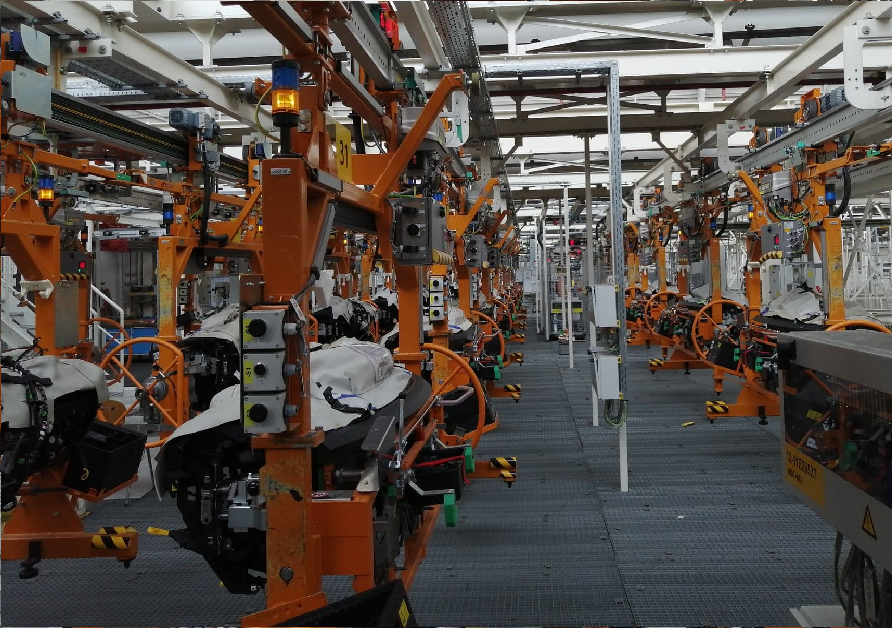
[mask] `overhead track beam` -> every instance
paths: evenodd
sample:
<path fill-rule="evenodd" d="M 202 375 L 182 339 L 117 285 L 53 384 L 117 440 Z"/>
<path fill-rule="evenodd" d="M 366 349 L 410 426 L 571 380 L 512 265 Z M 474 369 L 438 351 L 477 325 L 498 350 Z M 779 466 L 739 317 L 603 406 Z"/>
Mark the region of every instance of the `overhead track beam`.
<path fill-rule="evenodd" d="M 405 0 L 399 0 L 392 3 L 397 11 L 399 20 L 408 32 L 426 69 L 435 71 L 450 67 L 449 61 L 444 50 L 443 45 L 425 4 L 420 2 Z"/>
<path fill-rule="evenodd" d="M 104 37 L 112 40 L 111 71 L 116 67 L 126 72 L 144 75 L 148 79 L 159 78 L 171 84 L 172 89 L 236 119 L 253 128 L 255 111 L 253 106 L 241 100 L 235 92 L 194 66 L 172 55 L 164 48 L 122 22 L 107 19 L 100 9 L 86 2 L 32 1 L 13 0 L 10 4 L 19 11 L 40 19 L 48 19 L 46 23 L 40 26 L 41 30 L 77 38 L 86 35 Z M 268 128 L 272 125 L 271 114 L 261 109 L 258 115 L 262 124 Z M 56 12 L 64 19 L 64 24 L 51 21 Z"/>
<path fill-rule="evenodd" d="M 848 25 L 872 15 L 877 15 L 888 9 L 888 3 L 872 0 L 852 3 L 812 37 L 792 52 L 782 61 L 768 70 L 763 79 L 755 84 L 726 108 L 716 115 L 696 133 L 675 150 L 675 157 L 684 162 L 703 147 L 710 145 L 716 139 L 717 125 L 728 119 L 758 118 L 758 112 L 776 105 L 788 97 L 799 83 L 818 70 L 842 51 L 844 30 Z M 667 157 L 638 181 L 638 185 L 649 185 L 659 180 L 663 176 L 665 164 L 673 162 Z M 892 54 L 892 44 L 888 49 Z"/>

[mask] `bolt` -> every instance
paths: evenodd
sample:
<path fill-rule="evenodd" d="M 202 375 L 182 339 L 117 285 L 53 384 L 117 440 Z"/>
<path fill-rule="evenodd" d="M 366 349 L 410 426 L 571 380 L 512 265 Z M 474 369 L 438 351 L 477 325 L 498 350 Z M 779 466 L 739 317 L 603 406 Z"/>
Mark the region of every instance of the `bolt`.
<path fill-rule="evenodd" d="M 291 568 L 286 566 L 281 568 L 279 572 L 279 576 L 281 580 L 287 583 L 291 581 L 294 577 L 294 573 Z"/>
<path fill-rule="evenodd" d="M 98 48 L 98 52 L 101 54 L 105 54 L 106 53 L 108 49 L 106 45 L 100 45 Z"/>
<path fill-rule="evenodd" d="M 862 28 L 862 33 L 866 35 L 870 33 L 870 27 L 867 25 L 863 25 Z"/>

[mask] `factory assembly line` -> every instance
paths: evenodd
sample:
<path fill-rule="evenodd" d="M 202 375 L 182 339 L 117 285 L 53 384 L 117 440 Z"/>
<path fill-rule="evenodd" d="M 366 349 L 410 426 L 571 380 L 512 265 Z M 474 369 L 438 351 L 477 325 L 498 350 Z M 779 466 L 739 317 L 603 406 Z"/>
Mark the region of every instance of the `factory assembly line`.
<path fill-rule="evenodd" d="M 0 84 L 2 100 L 2 605 L 8 625 L 412 626 L 417 625 L 892 625 L 892 269 L 892 8 L 888 2 L 655 1 L 599 2 L 45 2 L 13 0 L 0 6 Z"/>

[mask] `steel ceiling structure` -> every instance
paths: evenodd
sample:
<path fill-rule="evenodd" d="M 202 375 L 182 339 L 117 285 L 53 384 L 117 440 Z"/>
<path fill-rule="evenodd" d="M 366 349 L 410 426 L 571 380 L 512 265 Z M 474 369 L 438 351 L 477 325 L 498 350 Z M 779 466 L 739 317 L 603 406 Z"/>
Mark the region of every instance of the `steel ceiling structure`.
<path fill-rule="evenodd" d="M 461 68 L 478 77 L 471 104 L 476 115 L 474 147 L 488 149 L 496 167 L 507 153 L 506 171 L 519 200 L 541 192 L 541 186 L 520 174 L 522 157 L 542 175 L 564 176 L 575 189 L 582 183 L 581 135 L 600 137 L 608 130 L 604 78 L 585 71 L 606 58 L 618 61 L 623 125 L 623 170 L 627 195 L 633 180 L 642 185 L 661 179 L 670 157 L 637 159 L 632 151 L 661 151 L 660 144 L 676 146 L 672 133 L 690 133 L 673 156 L 680 160 L 695 158 L 711 145 L 717 121 L 746 116 L 765 126 L 789 124 L 800 93 L 811 87 L 825 88 L 842 83 L 841 27 L 889 3 L 836 0 L 760 0 L 738 3 L 685 0 L 622 2 L 394 2 L 400 16 L 403 66 L 414 68 L 420 79 L 434 82 L 445 69 Z M 73 41 L 107 39 L 113 42 L 109 56 L 99 59 L 71 59 L 68 68 L 100 81 L 88 82 L 70 73 L 59 78 L 76 86 L 73 95 L 118 111 L 165 132 L 166 109 L 173 105 L 214 107 L 227 139 L 235 147 L 254 124 L 254 107 L 244 101 L 239 86 L 268 71 L 268 63 L 282 48 L 239 7 L 212 2 L 157 0 L 142 2 L 33 2 L 13 0 L 4 3 L 0 17 L 6 20 L 26 15 L 42 21 L 42 28 Z M 892 56 L 892 44 L 880 41 L 866 46 L 864 66 L 868 80 L 881 80 Z M 577 67 L 577 73 L 548 75 L 547 67 Z M 269 113 L 262 107 L 258 113 L 264 126 L 270 127 Z M 339 120 L 345 112 L 336 107 L 333 112 Z"/>

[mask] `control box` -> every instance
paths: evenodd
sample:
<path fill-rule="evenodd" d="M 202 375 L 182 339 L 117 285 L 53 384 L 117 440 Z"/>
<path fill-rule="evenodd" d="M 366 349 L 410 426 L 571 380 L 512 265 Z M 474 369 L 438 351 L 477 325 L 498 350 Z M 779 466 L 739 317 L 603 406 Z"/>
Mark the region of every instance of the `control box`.
<path fill-rule="evenodd" d="M 296 413 L 296 408 L 287 404 L 288 374 L 299 373 L 299 365 L 288 365 L 287 360 L 287 338 L 297 335 L 297 324 L 286 320 L 287 308 L 247 310 L 241 316 L 241 413 L 243 428 L 246 433 L 255 434 L 279 433 L 288 430 L 288 417 Z"/>
<path fill-rule="evenodd" d="M 445 320 L 447 311 L 447 306 L 445 298 L 445 277 L 437 275 L 430 277 L 429 284 L 428 298 L 429 302 L 428 317 L 431 322 L 441 321 Z"/>
<path fill-rule="evenodd" d="M 502 257 L 499 249 L 491 247 L 487 249 L 487 260 L 489 267 L 493 268 L 497 268 L 501 267 L 502 263 Z"/>
<path fill-rule="evenodd" d="M 479 235 L 466 237 L 465 248 L 465 265 L 469 268 L 481 268 L 488 259 L 488 248 L 486 244 L 485 236 Z"/>
<path fill-rule="evenodd" d="M 605 285 L 594 286 L 592 290 L 592 310 L 595 326 L 601 328 L 614 328 L 619 326 L 619 319 L 617 313 L 617 293 L 615 285 Z"/>
<path fill-rule="evenodd" d="M 73 250 L 62 250 L 60 256 L 60 269 L 62 275 L 71 274 L 92 274 L 93 259 L 89 253 Z"/>
<path fill-rule="evenodd" d="M 784 221 L 776 223 L 770 223 L 761 227 L 760 233 L 763 255 L 775 251 L 780 251 L 783 258 L 789 260 L 799 257 L 804 253 L 806 236 L 804 224 L 798 221 Z"/>
<path fill-rule="evenodd" d="M 414 199 L 397 199 L 394 203 L 394 226 L 393 235 L 394 257 L 397 262 L 404 265 L 432 265 L 434 261 L 434 251 L 446 253 L 446 211 L 444 207 L 429 197 Z"/>
<path fill-rule="evenodd" d="M 605 350 L 596 350 L 592 355 L 592 382 L 595 389 L 595 394 L 598 399 L 621 399 L 619 372 L 621 360 L 620 356 Z"/>
<path fill-rule="evenodd" d="M 678 240 L 678 247 L 675 251 L 675 261 L 680 266 L 689 266 L 695 262 L 699 262 L 701 258 L 700 248 L 704 241 L 697 239 L 691 239 L 689 240 Z"/>

